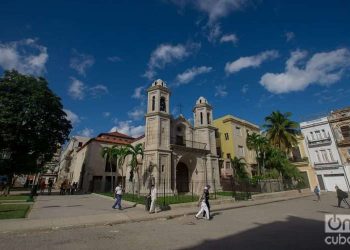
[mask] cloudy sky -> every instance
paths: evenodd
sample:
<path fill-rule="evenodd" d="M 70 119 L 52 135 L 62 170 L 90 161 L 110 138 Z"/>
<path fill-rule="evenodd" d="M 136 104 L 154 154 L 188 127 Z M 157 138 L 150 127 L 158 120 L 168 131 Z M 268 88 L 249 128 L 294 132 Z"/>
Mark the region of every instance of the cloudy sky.
<path fill-rule="evenodd" d="M 145 103 L 145 90 L 153 80 L 160 78 L 166 81 L 172 92 L 170 109 L 174 116 L 181 114 L 192 119 L 192 108 L 198 96 L 205 96 L 214 107 L 214 117 L 231 114 L 260 125 L 264 124 L 264 118 L 274 110 L 291 111 L 295 120 L 300 121 L 336 109 L 350 105 L 350 2 L 345 0 L 321 1 L 213 0 L 182 0 L 114 1 L 110 0 L 96 1 L 27 1 L 5 0 L 0 2 L 0 71 L 13 68 L 23 73 L 44 76 L 55 93 L 61 97 L 67 114 L 74 126 L 73 135 L 95 136 L 99 133 L 115 130 L 135 136 L 143 134 Z"/>

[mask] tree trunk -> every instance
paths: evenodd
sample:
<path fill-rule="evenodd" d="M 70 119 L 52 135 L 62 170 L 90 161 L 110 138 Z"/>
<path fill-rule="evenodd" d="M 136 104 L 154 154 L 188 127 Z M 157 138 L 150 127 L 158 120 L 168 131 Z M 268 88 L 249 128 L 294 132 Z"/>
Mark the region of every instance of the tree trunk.
<path fill-rule="evenodd" d="M 138 181 L 138 197 L 140 197 L 140 188 L 141 190 L 140 183 L 140 176 L 138 166 L 136 169 Z"/>
<path fill-rule="evenodd" d="M 113 193 L 114 192 L 113 177 L 112 164 L 110 160 L 109 164 L 110 163 L 111 178 L 111 192 Z"/>

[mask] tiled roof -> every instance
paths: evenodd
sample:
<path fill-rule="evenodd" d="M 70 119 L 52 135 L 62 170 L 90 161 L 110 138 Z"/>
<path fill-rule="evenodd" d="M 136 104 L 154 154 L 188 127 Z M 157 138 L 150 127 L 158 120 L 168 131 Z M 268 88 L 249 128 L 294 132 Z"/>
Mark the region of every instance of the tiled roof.
<path fill-rule="evenodd" d="M 117 132 L 102 133 L 97 136 L 100 137 L 107 135 L 108 136 L 112 136 L 125 138 L 134 139 L 134 138 L 124 134 L 120 133 L 116 131 Z"/>

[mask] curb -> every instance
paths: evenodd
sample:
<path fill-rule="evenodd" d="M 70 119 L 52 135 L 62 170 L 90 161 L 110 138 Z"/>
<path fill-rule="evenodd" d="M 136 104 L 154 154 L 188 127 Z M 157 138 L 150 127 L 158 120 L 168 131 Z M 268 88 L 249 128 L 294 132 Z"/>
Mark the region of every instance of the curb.
<path fill-rule="evenodd" d="M 68 225 L 57 227 L 41 227 L 29 229 L 18 229 L 0 232 L 1 234 L 10 233 L 36 232 L 47 231 L 52 231 L 57 230 L 79 228 L 83 228 L 97 226 L 111 226 L 121 224 L 131 223 L 144 222 L 156 220 L 168 220 L 177 218 L 185 216 L 193 215 L 197 213 L 197 210 L 189 212 L 182 212 L 177 214 L 169 215 L 162 215 L 161 212 L 159 216 L 153 216 L 130 219 L 124 219 L 106 222 L 107 221 L 101 222 L 96 222 L 88 223 L 84 224 Z M 268 204 L 291 200 L 298 199 L 306 197 L 313 196 L 313 194 L 305 194 L 297 196 L 281 198 L 271 201 L 262 201 L 257 203 L 247 204 L 241 204 L 234 202 L 233 206 L 231 206 L 220 208 L 214 208 L 210 211 L 214 212 L 223 211 L 242 208 Z"/>

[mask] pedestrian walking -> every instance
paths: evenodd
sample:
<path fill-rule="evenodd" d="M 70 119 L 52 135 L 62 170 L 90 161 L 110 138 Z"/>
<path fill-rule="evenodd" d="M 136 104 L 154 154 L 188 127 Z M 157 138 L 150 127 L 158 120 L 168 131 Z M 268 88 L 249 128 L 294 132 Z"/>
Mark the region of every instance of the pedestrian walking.
<path fill-rule="evenodd" d="M 46 188 L 45 179 L 42 179 L 40 183 L 40 193 L 41 195 L 44 194 L 45 186 Z"/>
<path fill-rule="evenodd" d="M 348 194 L 342 190 L 337 186 L 335 186 L 336 191 L 338 200 L 338 207 L 340 207 L 342 201 L 347 204 L 350 209 L 350 206 L 347 200 L 345 199 L 348 198 Z"/>
<path fill-rule="evenodd" d="M 157 198 L 157 190 L 154 184 L 152 184 L 151 187 L 151 194 L 150 192 L 151 199 L 151 203 L 149 213 L 152 214 L 150 213 L 155 213 L 156 202 Z"/>
<path fill-rule="evenodd" d="M 210 185 L 206 185 L 204 188 L 204 192 L 203 193 L 205 198 L 205 202 L 207 206 L 209 213 L 210 211 L 209 197 L 209 193 Z M 203 217 L 207 216 L 206 215 L 206 211 L 204 209 L 203 213 Z"/>
<path fill-rule="evenodd" d="M 210 213 L 207 205 L 205 201 L 206 200 L 205 195 L 204 191 L 198 202 L 198 205 L 200 208 L 199 212 L 194 216 L 196 217 L 194 218 L 199 219 L 199 217 L 205 210 L 205 217 L 208 221 L 210 218 Z"/>
<path fill-rule="evenodd" d="M 315 186 L 314 191 L 314 192 L 317 197 L 317 201 L 320 201 L 320 190 L 318 186 Z"/>
<path fill-rule="evenodd" d="M 48 195 L 51 195 L 53 184 L 53 180 L 51 179 L 49 179 L 48 184 Z"/>
<path fill-rule="evenodd" d="M 115 198 L 116 200 L 113 206 L 111 207 L 114 209 L 116 209 L 117 206 L 119 210 L 122 210 L 121 204 L 123 189 L 122 191 L 122 186 L 120 183 L 115 189 Z"/>

